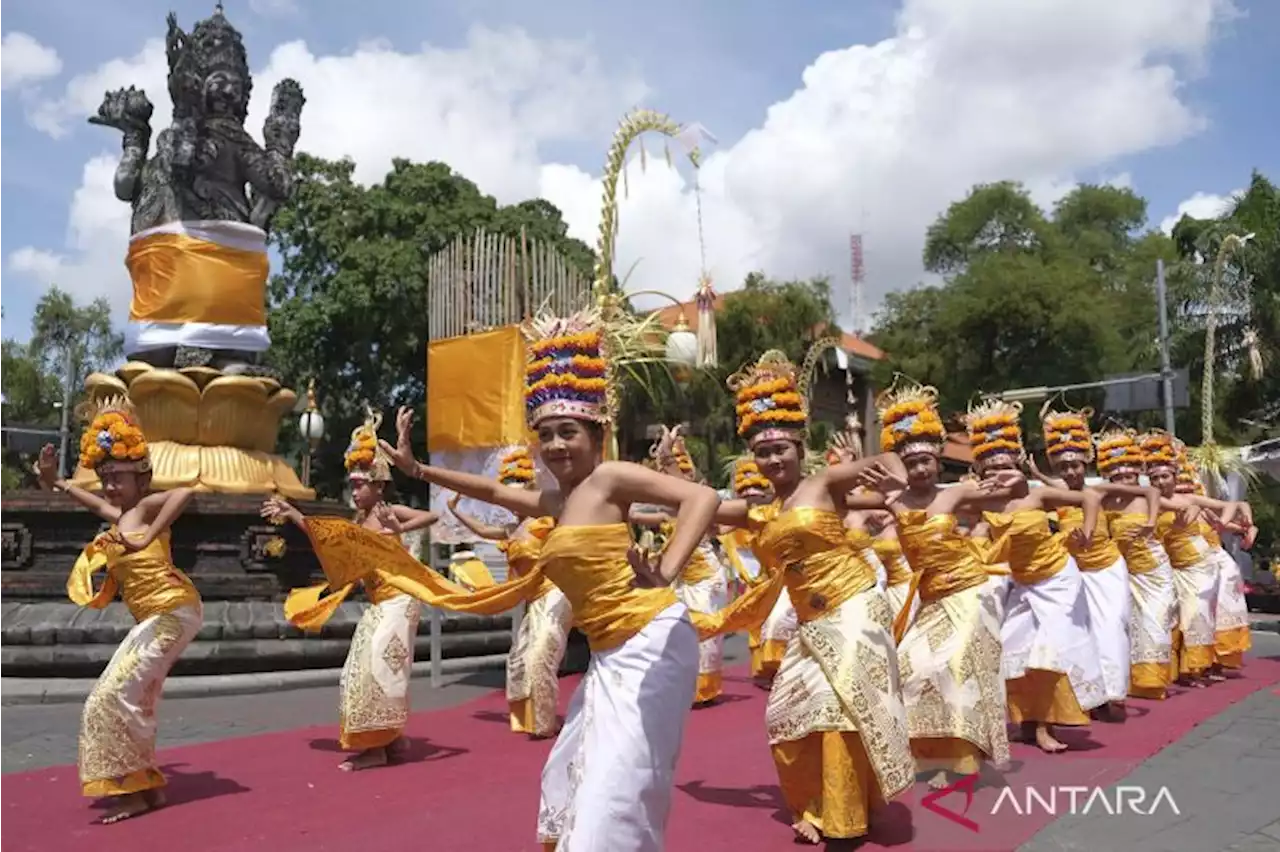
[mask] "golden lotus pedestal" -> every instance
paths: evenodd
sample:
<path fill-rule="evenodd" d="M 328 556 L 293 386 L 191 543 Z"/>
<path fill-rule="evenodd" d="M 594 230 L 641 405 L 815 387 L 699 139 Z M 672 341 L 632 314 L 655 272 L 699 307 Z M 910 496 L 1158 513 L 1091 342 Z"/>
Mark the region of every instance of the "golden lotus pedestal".
<path fill-rule="evenodd" d="M 303 485 L 290 466 L 274 452 L 280 421 L 296 407 L 298 395 L 270 377 L 230 375 L 209 367 L 159 368 L 140 362 L 128 362 L 114 375 L 92 373 L 84 384 L 90 399 L 124 395 L 132 402 L 149 445 L 152 468 L 152 485 L 157 491 L 189 486 L 199 491 L 233 494 L 277 493 L 289 499 L 314 500 L 315 491 Z M 95 489 L 101 486 L 94 471 L 79 466 L 72 481 L 83 488 Z"/>

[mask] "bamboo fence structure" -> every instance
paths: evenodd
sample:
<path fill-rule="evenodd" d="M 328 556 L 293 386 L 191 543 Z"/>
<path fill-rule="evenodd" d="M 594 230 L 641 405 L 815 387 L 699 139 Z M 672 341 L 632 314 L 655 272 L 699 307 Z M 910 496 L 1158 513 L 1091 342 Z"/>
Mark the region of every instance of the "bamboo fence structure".
<path fill-rule="evenodd" d="M 477 229 L 471 236 L 461 236 L 428 260 L 428 340 L 433 341 L 452 338 L 520 323 L 545 309 L 563 317 L 586 307 L 592 298 L 592 276 L 573 267 L 550 245 L 528 237 L 523 228 L 518 238 Z"/>

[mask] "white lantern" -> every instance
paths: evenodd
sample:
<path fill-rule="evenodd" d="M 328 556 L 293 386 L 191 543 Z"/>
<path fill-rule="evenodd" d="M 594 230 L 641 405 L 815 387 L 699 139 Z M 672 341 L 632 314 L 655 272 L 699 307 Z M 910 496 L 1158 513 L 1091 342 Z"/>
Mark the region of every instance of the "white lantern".
<path fill-rule="evenodd" d="M 299 429 L 302 436 L 310 442 L 313 446 L 319 444 L 325 433 L 325 422 L 323 417 L 319 412 L 315 394 L 314 379 L 309 384 L 307 391 L 307 404 L 299 420 Z"/>
<path fill-rule="evenodd" d="M 695 367 L 697 363 L 698 349 L 697 337 L 689 328 L 682 313 L 675 327 L 669 334 L 666 343 L 666 359 L 671 363 L 690 368 Z"/>

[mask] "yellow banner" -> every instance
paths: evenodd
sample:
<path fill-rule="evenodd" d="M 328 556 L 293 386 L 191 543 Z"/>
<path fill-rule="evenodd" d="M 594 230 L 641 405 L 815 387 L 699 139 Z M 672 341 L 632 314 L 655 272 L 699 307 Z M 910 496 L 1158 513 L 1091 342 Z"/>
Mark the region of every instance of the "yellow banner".
<path fill-rule="evenodd" d="M 265 289 L 269 271 L 269 262 L 265 251 L 252 251 L 234 248 L 181 233 L 153 233 L 131 240 L 126 260 L 133 284 L 133 297 L 130 309 L 130 320 L 166 323 L 207 323 L 240 326 L 266 326 Z"/>
<path fill-rule="evenodd" d="M 458 451 L 500 447 L 525 441 L 527 437 L 524 407 L 523 381 L 526 356 L 523 339 L 517 326 L 508 327 L 429 343 L 427 355 L 427 419 L 429 452 Z"/>

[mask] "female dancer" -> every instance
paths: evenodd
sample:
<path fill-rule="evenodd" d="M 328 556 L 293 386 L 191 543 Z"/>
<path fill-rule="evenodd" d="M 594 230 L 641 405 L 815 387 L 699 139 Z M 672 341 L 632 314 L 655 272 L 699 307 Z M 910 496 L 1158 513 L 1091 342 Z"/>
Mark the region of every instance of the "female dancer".
<path fill-rule="evenodd" d="M 993 482 L 970 481 L 946 488 L 939 487 L 940 457 L 947 433 L 936 409 L 934 388 L 912 385 L 891 390 L 880 398 L 881 445 L 897 454 L 889 465 L 871 474 L 881 489 L 896 481 L 897 493 L 890 489 L 887 500 L 895 516 L 903 551 L 916 572 L 911 598 L 919 591 L 920 607 L 910 625 L 905 607 L 898 615 L 898 655 L 913 752 L 920 771 L 937 770 L 928 783 L 938 789 L 953 775 L 971 775 L 979 772 L 983 758 L 1003 767 L 1010 759 L 1005 717 L 1006 693 L 1000 667 L 1001 647 L 996 588 L 988 584 L 987 569 L 958 526 L 957 511 L 978 509 L 998 492 Z"/>
<path fill-rule="evenodd" d="M 677 595 L 693 613 L 714 614 L 726 606 L 730 599 L 725 569 L 707 537 L 703 537 L 674 586 Z M 699 671 L 694 701 L 696 706 L 708 706 L 722 694 L 723 648 L 724 638 L 719 635 L 699 642 Z M 658 469 L 665 474 L 695 482 L 701 479 L 680 433 L 681 425 L 671 429 L 663 428 L 663 435 L 651 451 Z M 666 519 L 659 528 L 663 541 L 669 541 L 674 532 L 674 523 Z"/>
<path fill-rule="evenodd" d="M 1164 432 L 1152 431 L 1140 439 L 1149 482 L 1159 489 L 1164 499 L 1156 530 L 1173 566 L 1178 618 L 1173 634 L 1173 658 L 1170 662 L 1170 677 L 1194 686 L 1202 686 L 1214 662 L 1215 638 L 1214 618 L 1217 594 L 1217 563 L 1210 558 L 1208 545 L 1200 535 L 1199 520 L 1203 507 L 1219 512 L 1223 523 L 1230 523 L 1238 510 L 1237 505 L 1194 495 L 1177 495 L 1178 452 L 1173 437 Z"/>
<path fill-rule="evenodd" d="M 1176 621 L 1176 598 L 1172 568 L 1167 553 L 1154 535 L 1155 523 L 1149 512 L 1149 501 L 1131 496 L 1114 495 L 1104 498 L 1104 509 L 1111 534 L 1125 560 L 1129 581 L 1131 607 L 1129 627 L 1130 651 L 1130 681 L 1128 694 L 1134 697 L 1161 700 L 1166 696 L 1172 647 L 1172 630 Z M 1100 475 L 1112 483 L 1137 486 L 1143 467 L 1142 449 L 1131 431 L 1111 430 L 1096 436 L 1097 468 Z"/>
<path fill-rule="evenodd" d="M 1050 725 L 1088 725 L 1087 711 L 1106 703 L 1100 665 L 1087 626 L 1087 611 L 1079 568 L 1068 550 L 1064 535 L 1051 531 L 1047 512 L 1062 507 L 1081 507 L 1084 516 L 1081 526 L 1070 534 L 1078 546 L 1092 539 L 1101 506 L 1101 496 L 1091 491 L 1076 492 L 1044 486 L 1031 489 L 1019 469 L 1025 456 L 1019 422 L 1021 406 L 1000 401 L 988 401 L 971 410 L 966 419 L 977 473 L 1010 486 L 1009 497 L 987 505 L 982 517 L 990 525 L 994 547 L 1006 548 L 1013 579 L 1001 632 L 1002 658 L 1010 720 L 1022 725 L 1022 737 L 1049 753 L 1061 752 L 1068 747 L 1053 736 Z"/>
<path fill-rule="evenodd" d="M 1131 655 L 1129 635 L 1131 612 L 1128 571 L 1120 548 L 1112 538 L 1108 515 L 1100 516 L 1091 539 L 1069 535 L 1083 526 L 1083 510 L 1065 505 L 1057 510 L 1059 528 L 1068 534 L 1068 548 L 1080 569 L 1091 633 L 1098 653 L 1107 700 L 1106 717 L 1113 721 L 1124 720 L 1123 702 L 1129 692 Z M 1040 477 L 1045 484 L 1074 491 L 1084 491 L 1088 464 L 1094 460 L 1094 444 L 1088 420 L 1092 410 L 1055 412 L 1046 407 L 1040 411 L 1047 456 L 1059 480 Z M 1148 523 L 1155 524 L 1160 498 L 1158 490 L 1109 483 L 1092 488 L 1103 497 L 1146 498 Z M 1033 473 L 1040 476 L 1032 462 Z"/>
<path fill-rule="evenodd" d="M 797 625 L 795 610 L 788 595 L 779 594 L 771 611 L 761 624 L 748 628 L 748 643 L 752 678 L 758 687 L 768 690 L 777 671 L 787 644 Z M 769 582 L 772 570 L 763 564 L 755 550 L 755 534 L 746 528 L 726 528 L 720 539 L 731 564 L 744 566 L 738 571 L 746 588 L 750 589 Z M 774 501 L 772 486 L 760 471 L 753 457 L 744 456 L 734 460 L 732 476 L 735 496 L 753 506 L 766 505 Z M 754 572 L 747 567 L 754 562 Z"/>
<path fill-rule="evenodd" d="M 112 657 L 84 704 L 79 740 L 79 773 L 83 796 L 113 799 L 113 806 L 101 822 L 114 823 L 162 806 L 165 779 L 155 764 L 156 710 L 168 672 L 202 626 L 202 601 L 193 583 L 174 564 L 170 549 L 170 526 L 181 514 L 193 492 L 185 487 L 148 495 L 152 475 L 148 446 L 130 402 L 120 397 L 101 400 L 82 411 L 88 426 L 80 439 L 80 466 L 94 470 L 102 484 L 102 497 L 57 478 L 55 451 L 51 444 L 42 448 L 37 467 L 41 487 L 62 491 L 112 526 L 83 550 L 67 582 L 68 597 L 78 605 L 103 610 L 119 591 L 136 623 Z M 101 587 L 93 589 L 93 573 L 107 572 Z"/>
<path fill-rule="evenodd" d="M 444 596 L 444 605 L 508 606 L 545 575 L 565 593 L 592 650 L 592 660 L 569 706 L 568 717 L 544 767 L 538 825 L 539 840 L 563 851 L 633 852 L 662 849 L 677 756 L 695 692 L 699 638 L 672 587 L 714 517 L 720 498 L 710 488 L 628 463 L 602 461 L 616 390 L 612 388 L 604 335 L 620 336 L 619 330 L 606 330 L 595 312 L 585 311 L 567 318 L 540 316 L 526 329 L 531 342 L 526 378 L 526 406 L 529 425 L 537 434 L 539 458 L 560 487 L 558 491 L 512 488 L 479 476 L 418 464 L 410 442 L 411 411 L 400 411 L 398 446 L 382 445 L 402 471 L 456 492 L 503 507 L 522 517 L 556 517 L 533 570 L 525 577 L 469 595 Z M 635 550 L 627 522 L 633 502 L 678 507 L 675 532 L 655 566 Z M 405 564 L 388 573 L 392 581 L 425 596 L 445 585 L 436 578 Z M 313 531 L 312 540 L 332 545 L 335 559 L 342 547 L 339 537 Z"/>
<path fill-rule="evenodd" d="M 411 710 L 409 688 L 420 609 L 417 601 L 370 573 L 362 579 L 369 603 L 356 627 L 340 678 L 339 701 L 340 748 L 357 753 L 339 764 L 339 769 L 349 772 L 383 766 L 400 755 L 406 744 L 402 732 Z M 373 532 L 400 541 L 403 534 L 428 527 L 439 519 L 435 513 L 387 503 L 385 489 L 391 478 L 389 462 L 376 443 L 382 414 L 369 410 L 362 425 L 353 430 L 344 458 L 356 513 L 355 523 Z M 285 602 L 285 614 L 294 625 L 309 631 L 319 630 L 355 587 L 353 583 L 336 588 L 333 594 L 321 597 L 328 584 L 292 591 Z M 277 524 L 288 521 L 306 530 L 306 520 L 299 510 L 280 497 L 271 497 L 264 503 L 262 515 Z"/>
<path fill-rule="evenodd" d="M 1219 528 L 1239 534 L 1243 537 L 1242 547 L 1249 550 L 1258 531 L 1253 524 L 1251 509 L 1246 502 L 1241 501 L 1239 505 L 1244 516 L 1244 523 L 1227 525 L 1211 511 L 1203 511 L 1199 521 L 1199 532 L 1210 548 L 1210 557 L 1216 564 L 1218 577 L 1214 616 L 1215 630 L 1215 644 L 1213 673 L 1221 674 L 1222 669 L 1238 669 L 1242 667 L 1243 653 L 1252 647 L 1247 606 L 1243 591 L 1243 578 L 1238 564 L 1222 546 Z M 1194 465 L 1188 459 L 1185 446 L 1178 444 L 1180 470 L 1178 475 L 1177 494 L 1205 496 L 1205 488 Z"/>
<path fill-rule="evenodd" d="M 868 833 L 868 813 L 875 803 L 897 796 L 911 784 L 914 770 L 900 690 L 890 608 L 871 568 L 848 541 L 842 519 L 850 506 L 848 495 L 872 463 L 881 457 L 829 466 L 807 477 L 802 472 L 809 409 L 801 377 L 809 374 L 810 363 L 798 370 L 781 352 L 771 351 L 728 382 L 737 399 L 738 429 L 778 498 L 772 505 L 752 507 L 740 500 L 725 502 L 717 516 L 721 523 L 750 527 L 756 534 L 757 553 L 776 571 L 770 584 L 752 591 L 727 609 L 726 624 L 745 612 L 760 621 L 774 602 L 764 588 L 775 594 L 785 585 L 800 622 L 786 649 L 768 700 L 766 724 L 784 799 L 793 816 L 796 837 L 815 845 L 825 838 L 857 838 Z"/>
<path fill-rule="evenodd" d="M 558 677 L 573 619 L 572 609 L 564 593 L 546 577 L 530 591 L 507 662 L 506 691 L 512 730 L 537 739 L 554 736 L 558 729 L 557 709 L 559 700 Z M 461 523 L 480 537 L 496 541 L 506 556 L 511 577 L 521 577 L 531 572 L 537 561 L 543 542 L 555 522 L 550 518 L 524 519 L 506 529 L 485 524 L 457 510 L 459 496 L 455 495 L 449 502 L 449 509 Z M 500 464 L 498 479 L 503 486 L 532 489 L 536 480 L 533 459 L 525 447 L 517 447 L 506 453 Z"/>

